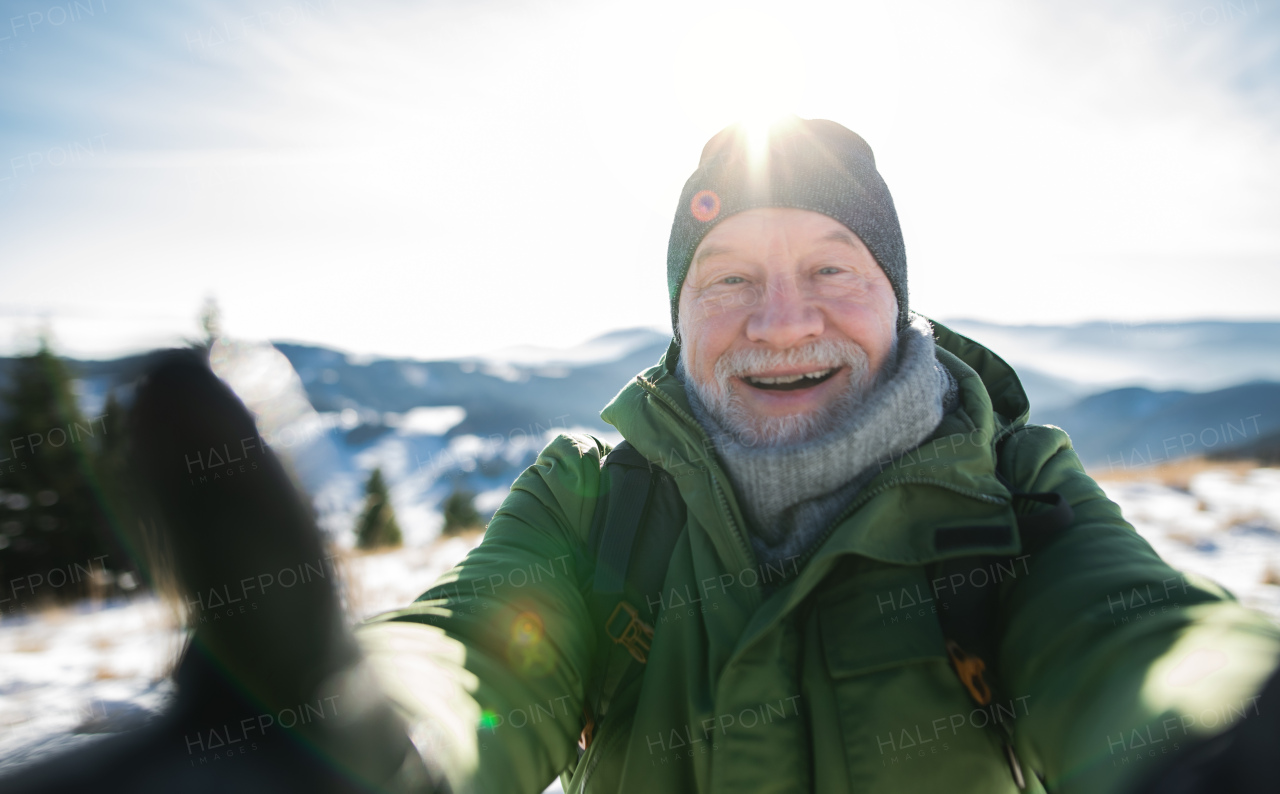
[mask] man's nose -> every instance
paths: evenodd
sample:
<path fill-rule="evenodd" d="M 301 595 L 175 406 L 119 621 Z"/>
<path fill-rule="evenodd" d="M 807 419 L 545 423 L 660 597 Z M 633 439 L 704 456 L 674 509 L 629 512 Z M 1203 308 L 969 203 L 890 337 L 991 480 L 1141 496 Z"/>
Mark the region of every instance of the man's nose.
<path fill-rule="evenodd" d="M 824 330 L 824 320 L 821 312 L 814 301 L 802 291 L 793 276 L 780 277 L 768 281 L 748 322 L 746 332 L 750 341 L 763 343 L 776 349 L 788 349 L 809 339 L 820 337 Z"/>

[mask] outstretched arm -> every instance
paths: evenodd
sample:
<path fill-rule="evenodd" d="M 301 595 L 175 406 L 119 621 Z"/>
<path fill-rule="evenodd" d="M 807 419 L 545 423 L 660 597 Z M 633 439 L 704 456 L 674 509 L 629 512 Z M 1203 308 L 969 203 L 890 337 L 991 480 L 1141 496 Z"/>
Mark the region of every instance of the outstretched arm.
<path fill-rule="evenodd" d="M 593 438 L 560 436 L 543 451 L 536 463 L 521 475 L 489 525 L 482 543 L 411 606 L 376 618 L 357 633 L 385 687 L 411 726 L 410 732 L 423 753 L 440 761 L 454 791 L 540 792 L 575 759 L 585 690 L 595 642 L 582 582 L 590 582 L 582 555 L 599 485 L 600 460 L 607 450 Z"/>
<path fill-rule="evenodd" d="M 1015 744 L 1020 756 L 1047 777 L 1049 789 L 1056 792 L 1118 792 L 1187 751 L 1197 739 L 1218 734 L 1238 721 L 1258 718 L 1258 695 L 1280 656 L 1280 630 L 1262 615 L 1245 608 L 1214 583 L 1170 568 L 1122 517 L 1119 509 L 1084 472 L 1065 433 L 1056 428 L 1030 427 L 1014 435 L 1002 455 L 1003 473 L 1025 491 L 1058 491 L 1074 507 L 1075 522 L 1029 561 L 1029 574 L 1014 583 L 1003 599 L 1003 637 L 999 660 L 1008 689 L 1019 696 L 1028 695 L 1026 714 L 1015 721 Z"/>

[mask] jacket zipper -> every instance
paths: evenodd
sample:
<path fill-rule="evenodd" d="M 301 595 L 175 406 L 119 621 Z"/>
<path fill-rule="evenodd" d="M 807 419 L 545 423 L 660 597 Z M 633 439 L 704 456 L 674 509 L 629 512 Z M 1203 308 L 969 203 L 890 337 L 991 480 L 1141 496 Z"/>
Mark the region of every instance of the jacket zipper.
<path fill-rule="evenodd" d="M 596 768 L 606 754 L 613 749 L 621 737 L 630 735 L 629 728 L 626 732 L 616 729 L 604 735 L 603 740 L 599 737 L 592 743 L 596 751 L 590 759 L 583 757 L 580 762 L 589 761 L 589 765 L 583 770 L 582 779 L 574 794 L 584 794 Z M 633 722 L 635 717 L 633 712 L 632 718 Z"/>
<path fill-rule="evenodd" d="M 712 482 L 725 519 L 731 534 L 743 555 L 743 561 L 750 564 L 755 562 L 754 554 L 734 519 L 719 478 L 712 475 Z M 655 397 L 669 410 L 690 427 L 700 427 L 697 420 L 684 411 L 651 382 L 641 376 L 635 377 L 647 394 Z M 709 471 L 704 459 L 704 464 L 700 467 L 705 473 Z"/>

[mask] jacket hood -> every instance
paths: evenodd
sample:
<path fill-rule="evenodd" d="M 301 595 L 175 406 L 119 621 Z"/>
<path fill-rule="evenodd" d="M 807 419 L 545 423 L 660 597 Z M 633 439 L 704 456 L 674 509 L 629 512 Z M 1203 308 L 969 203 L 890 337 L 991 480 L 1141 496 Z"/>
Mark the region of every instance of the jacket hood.
<path fill-rule="evenodd" d="M 996 354 L 983 346 L 935 321 L 930 320 L 938 347 L 955 356 L 977 374 L 986 391 L 994 413 L 999 417 L 1006 429 L 1013 428 L 1026 424 L 1030 408 L 1028 398 L 1014 369 Z"/>

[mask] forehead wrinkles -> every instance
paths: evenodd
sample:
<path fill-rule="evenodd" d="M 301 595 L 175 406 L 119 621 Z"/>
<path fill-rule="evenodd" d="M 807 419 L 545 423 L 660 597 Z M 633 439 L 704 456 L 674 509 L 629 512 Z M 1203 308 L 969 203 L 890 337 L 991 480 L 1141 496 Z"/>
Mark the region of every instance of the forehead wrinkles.
<path fill-rule="evenodd" d="M 694 273 L 702 262 L 718 257 L 727 257 L 749 264 L 768 263 L 790 265 L 799 263 L 805 257 L 824 250 L 841 250 L 848 256 L 858 257 L 866 248 L 852 232 L 836 222 L 795 226 L 767 216 L 749 219 L 740 227 L 716 227 L 698 246 L 691 262 L 690 274 Z"/>
<path fill-rule="evenodd" d="M 788 224 L 767 214 L 756 214 L 760 211 L 752 210 L 727 219 L 709 231 L 695 250 L 692 262 L 694 266 L 706 258 L 720 254 L 748 255 L 762 249 L 767 245 L 776 246 L 779 238 L 786 238 L 789 234 Z"/>

